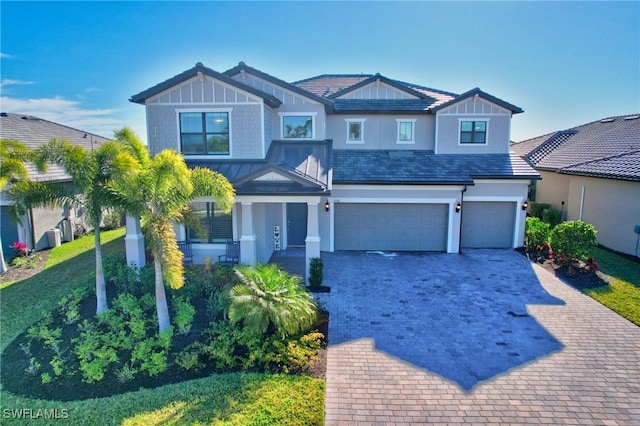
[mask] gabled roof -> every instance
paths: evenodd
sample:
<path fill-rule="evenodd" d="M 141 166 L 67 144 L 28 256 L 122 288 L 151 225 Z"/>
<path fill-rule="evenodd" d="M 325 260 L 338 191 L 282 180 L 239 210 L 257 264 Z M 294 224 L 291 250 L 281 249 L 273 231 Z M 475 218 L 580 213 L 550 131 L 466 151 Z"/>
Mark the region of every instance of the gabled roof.
<path fill-rule="evenodd" d="M 343 96 L 362 87 L 379 81 L 380 82 L 387 84 L 397 89 L 405 92 L 418 98 L 424 98 L 427 96 L 422 93 L 416 91 L 412 89 L 406 85 L 400 84 L 397 80 L 392 80 L 378 73 L 370 77 L 352 85 L 349 87 L 338 91 L 328 96 L 330 98 L 335 99 L 341 96 Z"/>
<path fill-rule="evenodd" d="M 334 94 L 349 88 L 372 77 L 372 74 L 325 74 L 293 82 L 292 84 L 304 90 L 321 97 L 329 98 Z"/>
<path fill-rule="evenodd" d="M 32 150 L 46 144 L 52 139 L 66 140 L 75 145 L 79 145 L 89 150 L 110 139 L 101 136 L 26 114 L 7 113 L 1 112 L 0 117 L 0 138 L 17 140 Z M 60 181 L 71 180 L 61 167 L 54 165 L 49 165 L 47 173 L 39 173 L 33 165 L 27 164 L 31 180 L 44 181 Z"/>
<path fill-rule="evenodd" d="M 186 158 L 186 163 L 191 167 L 207 167 L 224 175 L 233 185 L 238 195 L 259 194 L 279 194 L 300 195 L 314 193 L 329 193 L 331 188 L 332 146 L 330 141 L 293 142 L 289 141 L 273 141 L 265 160 L 198 160 Z M 259 178 L 270 174 L 275 173 L 285 178 L 274 181 L 263 180 Z"/>
<path fill-rule="evenodd" d="M 444 103 L 443 103 L 432 109 L 432 112 L 436 112 L 441 109 L 446 108 L 461 101 L 471 97 L 477 96 L 502 107 L 509 110 L 514 114 L 525 112 L 522 108 L 518 107 L 483 91 L 480 88 L 476 87 Z"/>
<path fill-rule="evenodd" d="M 432 185 L 455 184 L 472 185 L 475 179 L 540 179 L 539 174 L 515 154 L 436 154 L 432 151 L 420 150 L 413 151 L 373 150 L 336 150 L 333 154 L 333 183 L 381 184 Z"/>
<path fill-rule="evenodd" d="M 295 85 L 282 80 L 247 65 L 243 62 L 239 62 L 239 64 L 223 73 L 226 76 L 230 77 L 238 74 L 244 71 L 245 72 L 252 74 L 262 79 L 289 90 L 300 95 L 314 100 L 327 106 L 332 106 L 331 102 L 324 98 L 306 90 L 302 90 Z"/>
<path fill-rule="evenodd" d="M 427 111 L 436 101 L 430 98 L 423 99 L 334 99 L 334 113 L 356 113 L 361 112 L 385 114 L 416 112 L 422 112 Z"/>
<path fill-rule="evenodd" d="M 610 117 L 566 130 L 542 136 L 517 143 L 511 145 L 511 149 L 537 169 L 555 171 L 559 173 L 627 180 L 640 181 L 640 114 Z"/>
<path fill-rule="evenodd" d="M 263 99 L 265 104 L 276 108 L 280 106 L 282 102 L 274 96 L 261 91 L 243 83 L 233 79 L 226 75 L 215 71 L 198 62 L 195 66 L 169 79 L 139 93 L 130 97 L 130 102 L 144 104 L 147 99 L 198 75 L 200 73 L 223 82 L 239 89 L 250 93 Z"/>

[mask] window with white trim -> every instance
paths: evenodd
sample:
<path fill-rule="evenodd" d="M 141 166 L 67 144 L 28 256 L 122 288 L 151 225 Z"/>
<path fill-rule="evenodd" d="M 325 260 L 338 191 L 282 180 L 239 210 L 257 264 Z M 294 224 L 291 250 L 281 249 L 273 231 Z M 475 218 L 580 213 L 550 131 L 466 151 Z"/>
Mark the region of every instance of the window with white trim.
<path fill-rule="evenodd" d="M 367 119 L 345 119 L 347 126 L 347 134 L 346 143 L 351 144 L 364 144 L 364 121 Z"/>
<path fill-rule="evenodd" d="M 488 124 L 486 120 L 476 120 L 472 121 L 462 120 L 460 122 L 460 129 L 459 140 L 460 144 L 487 144 L 487 124 Z"/>
<path fill-rule="evenodd" d="M 214 112 L 179 112 L 181 153 L 188 155 L 230 155 L 229 111 L 218 111 Z"/>
<path fill-rule="evenodd" d="M 191 211 L 198 216 L 201 224 L 204 229 L 204 235 L 198 235 L 192 228 L 187 228 L 187 240 L 196 243 L 223 243 L 233 238 L 232 223 L 232 217 L 231 213 L 227 213 L 222 210 L 213 202 L 195 202 L 190 204 Z"/>
<path fill-rule="evenodd" d="M 397 144 L 411 144 L 415 143 L 415 125 L 416 119 L 396 119 L 397 123 Z"/>
<path fill-rule="evenodd" d="M 316 113 L 280 113 L 282 126 L 282 139 L 313 139 L 315 135 L 315 124 L 314 122 Z"/>

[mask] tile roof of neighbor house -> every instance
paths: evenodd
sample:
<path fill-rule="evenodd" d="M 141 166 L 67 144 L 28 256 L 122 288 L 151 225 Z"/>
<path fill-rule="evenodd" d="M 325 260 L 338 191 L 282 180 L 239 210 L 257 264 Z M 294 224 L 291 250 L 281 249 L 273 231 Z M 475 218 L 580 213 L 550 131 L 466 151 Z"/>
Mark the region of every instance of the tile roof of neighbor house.
<path fill-rule="evenodd" d="M 187 164 L 191 167 L 206 167 L 223 174 L 233 185 L 239 195 L 275 193 L 305 194 L 331 191 L 331 180 L 330 171 L 332 167 L 331 149 L 331 141 L 294 142 L 277 140 L 272 142 L 271 146 L 264 160 L 220 160 L 212 161 L 204 160 L 186 159 Z M 254 179 L 269 172 L 274 172 L 287 177 L 289 181 L 262 181 Z"/>
<path fill-rule="evenodd" d="M 474 179 L 540 179 L 539 174 L 524 161 L 514 154 L 436 154 L 432 151 L 424 150 L 411 151 L 379 150 L 335 150 L 333 154 L 333 183 L 386 184 L 419 184 L 423 185 L 450 184 L 465 184 L 472 185 Z"/>
<path fill-rule="evenodd" d="M 3 112 L 0 115 L 0 138 L 18 140 L 30 148 L 34 149 L 48 142 L 52 139 L 64 139 L 75 145 L 79 145 L 87 149 L 95 148 L 97 144 L 110 140 L 104 137 L 43 119 L 29 115 Z M 49 165 L 47 173 L 39 173 L 32 164 L 27 165 L 31 180 L 42 181 L 60 181 L 71 180 L 61 167 L 54 165 Z"/>
<path fill-rule="evenodd" d="M 511 150 L 519 155 L 537 169 L 555 171 L 559 173 L 627 180 L 640 181 L 640 114 L 610 117 L 565 130 L 516 143 L 511 145 Z"/>

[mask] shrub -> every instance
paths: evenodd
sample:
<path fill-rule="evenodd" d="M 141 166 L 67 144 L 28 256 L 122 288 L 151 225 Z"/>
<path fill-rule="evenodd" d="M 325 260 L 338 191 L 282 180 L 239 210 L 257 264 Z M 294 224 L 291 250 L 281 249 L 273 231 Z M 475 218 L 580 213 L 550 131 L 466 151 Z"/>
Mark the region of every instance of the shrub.
<path fill-rule="evenodd" d="M 130 381 L 134 378 L 137 371 L 133 368 L 127 363 L 125 364 L 124 364 L 122 368 L 115 373 L 117 378 L 119 382 L 124 384 L 125 383 Z"/>
<path fill-rule="evenodd" d="M 311 362 L 315 360 L 319 349 L 322 347 L 323 334 L 318 332 L 313 332 L 302 336 L 298 339 L 287 342 L 286 350 L 283 362 L 283 369 L 286 373 L 293 372 L 297 373 L 304 372 Z"/>
<path fill-rule="evenodd" d="M 190 331 L 195 314 L 195 308 L 188 301 L 182 298 L 176 300 L 175 307 L 175 323 L 178 328 L 179 333 L 184 335 Z"/>
<path fill-rule="evenodd" d="M 553 228 L 558 225 L 561 221 L 561 211 L 553 208 L 548 208 L 543 211 L 542 216 L 542 221 L 550 225 L 550 228 Z"/>
<path fill-rule="evenodd" d="M 323 263 L 321 258 L 315 257 L 310 260 L 309 284 L 312 289 L 316 289 L 321 287 L 323 279 Z"/>
<path fill-rule="evenodd" d="M 549 241 L 550 229 L 550 225 L 535 217 L 526 217 L 525 234 L 525 245 L 528 250 L 538 250 Z"/>
<path fill-rule="evenodd" d="M 244 327 L 256 334 L 265 334 L 271 325 L 282 336 L 295 334 L 307 330 L 314 325 L 317 315 L 317 306 L 313 298 L 300 284 L 300 278 L 280 269 L 275 265 L 263 265 L 259 264 L 254 268 L 239 266 L 235 272 L 242 283 L 234 286 L 229 293 L 231 304 L 229 308 L 229 319 L 233 322 L 243 321 Z"/>
<path fill-rule="evenodd" d="M 103 216 L 103 222 L 105 229 L 109 230 L 112 229 L 116 229 L 122 227 L 122 213 L 115 211 L 111 211 Z"/>
<path fill-rule="evenodd" d="M 544 211 L 551 208 L 552 207 L 550 204 L 544 203 L 531 202 L 529 205 L 529 216 L 534 217 L 535 217 L 542 220 Z"/>
<path fill-rule="evenodd" d="M 555 254 L 555 258 L 564 263 L 569 263 L 578 260 L 586 259 L 591 253 L 596 246 L 596 236 L 597 232 L 593 225 L 580 221 L 570 221 L 559 224 L 552 230 L 550 238 L 552 248 Z"/>
<path fill-rule="evenodd" d="M 28 256 L 28 249 L 25 243 L 23 243 L 19 241 L 16 241 L 10 246 L 9 247 L 15 250 L 17 256 L 24 257 Z"/>
<path fill-rule="evenodd" d="M 186 370 L 198 370 L 204 368 L 205 364 L 201 361 L 201 357 L 205 352 L 205 347 L 202 343 L 198 342 L 194 342 L 186 347 L 180 352 L 177 355 L 175 360 L 176 364 Z"/>

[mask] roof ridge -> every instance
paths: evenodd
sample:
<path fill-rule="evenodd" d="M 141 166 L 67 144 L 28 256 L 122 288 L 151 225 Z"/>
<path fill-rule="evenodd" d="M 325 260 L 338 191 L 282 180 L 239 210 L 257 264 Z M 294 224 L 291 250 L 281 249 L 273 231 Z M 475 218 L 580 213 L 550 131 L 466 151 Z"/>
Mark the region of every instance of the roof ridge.
<path fill-rule="evenodd" d="M 532 164 L 537 164 L 539 163 L 562 145 L 579 131 L 572 129 L 568 130 L 563 130 L 553 133 L 553 135 L 535 148 L 524 157 Z"/>
<path fill-rule="evenodd" d="M 295 84 L 302 83 L 322 78 L 339 77 L 351 77 L 353 78 L 358 77 L 362 77 L 369 78 L 376 75 L 375 74 L 359 73 L 325 73 L 316 76 L 312 76 L 307 78 L 291 82 L 290 84 Z"/>

